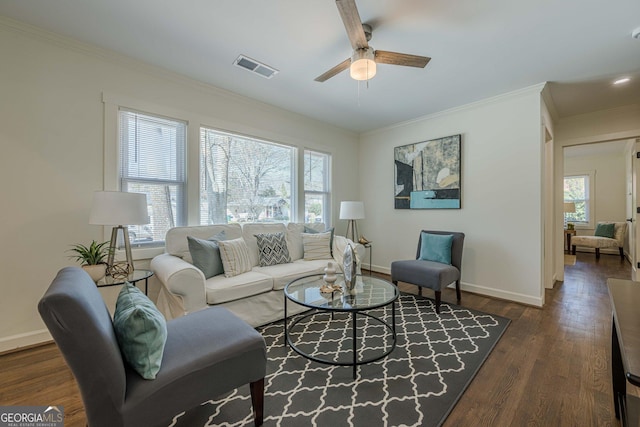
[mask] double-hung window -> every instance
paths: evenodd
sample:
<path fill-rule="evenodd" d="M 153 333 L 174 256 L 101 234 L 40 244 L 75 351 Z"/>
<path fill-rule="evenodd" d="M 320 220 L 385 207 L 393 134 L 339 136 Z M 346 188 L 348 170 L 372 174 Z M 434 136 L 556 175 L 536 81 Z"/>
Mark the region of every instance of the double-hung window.
<path fill-rule="evenodd" d="M 575 206 L 575 212 L 565 212 L 565 221 L 573 223 L 578 227 L 593 228 L 594 216 L 593 212 L 594 200 L 594 193 L 593 189 L 594 185 L 593 172 L 581 174 L 570 175 L 564 176 L 564 203 L 574 203 L 570 206 Z"/>
<path fill-rule="evenodd" d="M 295 221 L 295 207 L 293 191 L 296 149 L 292 147 L 262 140 L 228 133 L 202 127 L 200 133 L 200 225 L 233 222 L 284 222 Z"/>
<path fill-rule="evenodd" d="M 133 225 L 128 228 L 133 245 L 148 245 L 161 244 L 164 240 L 167 230 L 172 227 L 186 224 L 186 202 L 186 122 L 131 110 L 119 109 L 120 174 L 119 174 L 121 191 L 146 194 L 150 223 L 145 225 Z"/>
<path fill-rule="evenodd" d="M 330 189 L 329 185 L 330 169 L 330 155 L 310 150 L 304 150 L 304 204 L 305 208 L 304 217 L 305 222 L 323 222 L 329 226 L 330 221 Z"/>

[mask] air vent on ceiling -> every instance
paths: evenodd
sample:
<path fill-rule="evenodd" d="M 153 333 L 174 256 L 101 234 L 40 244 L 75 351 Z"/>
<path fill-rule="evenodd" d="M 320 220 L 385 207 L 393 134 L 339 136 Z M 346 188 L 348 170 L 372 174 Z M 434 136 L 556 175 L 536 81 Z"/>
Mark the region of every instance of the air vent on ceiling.
<path fill-rule="evenodd" d="M 234 65 L 257 74 L 261 76 L 269 79 L 279 72 L 278 70 L 265 64 L 261 63 L 246 56 L 241 55 L 234 61 Z"/>

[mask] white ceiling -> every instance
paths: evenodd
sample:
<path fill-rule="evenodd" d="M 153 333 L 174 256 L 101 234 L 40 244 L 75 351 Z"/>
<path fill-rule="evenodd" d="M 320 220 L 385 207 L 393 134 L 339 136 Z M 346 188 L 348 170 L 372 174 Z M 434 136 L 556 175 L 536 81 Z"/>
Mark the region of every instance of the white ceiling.
<path fill-rule="evenodd" d="M 314 78 L 350 56 L 351 48 L 334 0 L 263 0 L 0 0 L 0 14 L 64 35 L 122 53 L 228 90 L 358 132 L 370 130 L 548 81 L 558 116 L 562 117 L 637 103 L 640 99 L 640 40 L 631 38 L 631 32 L 640 26 L 640 0 L 357 0 L 361 20 L 373 26 L 372 46 L 377 49 L 428 56 L 432 59 L 425 69 L 379 65 L 377 75 L 368 83 L 357 83 L 344 72 L 324 83 L 314 82 Z M 268 80 L 233 66 L 233 62 L 240 53 L 280 70 L 274 78 Z M 610 82 L 621 76 L 630 76 L 633 80 L 622 87 L 613 87 Z"/>

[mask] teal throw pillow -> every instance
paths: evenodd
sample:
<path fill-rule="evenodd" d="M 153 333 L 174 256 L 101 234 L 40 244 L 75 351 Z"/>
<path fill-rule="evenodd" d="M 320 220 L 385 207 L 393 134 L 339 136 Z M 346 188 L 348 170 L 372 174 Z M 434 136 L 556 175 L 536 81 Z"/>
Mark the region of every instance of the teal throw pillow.
<path fill-rule="evenodd" d="M 126 282 L 119 294 L 117 299 L 113 322 L 114 329 L 121 352 L 129 365 L 145 379 L 155 379 L 157 374 L 160 369 L 167 336 L 167 329 L 165 319 L 148 297 L 141 292 L 138 288 Z"/>
<path fill-rule="evenodd" d="M 204 274 L 206 279 L 224 273 L 223 264 L 221 258 L 219 246 L 215 240 L 205 240 L 197 238 L 191 236 L 187 236 L 189 250 L 193 261 L 193 265 L 200 269 Z"/>
<path fill-rule="evenodd" d="M 449 234 L 445 235 L 435 234 L 421 232 L 421 240 L 420 259 L 423 260 L 432 261 L 451 265 L 451 250 L 453 239 L 453 235 Z"/>
<path fill-rule="evenodd" d="M 611 223 L 605 224 L 600 223 L 602 224 L 597 224 L 596 229 L 594 235 L 600 237 L 614 238 L 615 228 L 615 224 Z"/>

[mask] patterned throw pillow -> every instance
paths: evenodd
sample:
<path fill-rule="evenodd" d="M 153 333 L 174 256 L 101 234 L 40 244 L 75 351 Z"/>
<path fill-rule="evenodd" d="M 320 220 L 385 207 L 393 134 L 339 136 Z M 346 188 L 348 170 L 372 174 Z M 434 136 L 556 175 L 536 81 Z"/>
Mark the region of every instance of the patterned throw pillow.
<path fill-rule="evenodd" d="M 225 277 L 232 277 L 250 271 L 252 267 L 248 248 L 245 242 L 241 237 L 237 239 L 227 240 L 218 242 L 221 257 L 223 264 Z"/>
<path fill-rule="evenodd" d="M 333 232 L 329 231 L 328 232 L 318 233 L 302 233 L 304 252 L 304 260 L 314 260 L 331 259 L 332 257 L 330 247 L 331 233 Z"/>
<path fill-rule="evenodd" d="M 255 234 L 259 251 L 259 265 L 262 267 L 280 264 L 290 263 L 291 259 L 283 231 L 278 233 L 260 234 Z"/>

